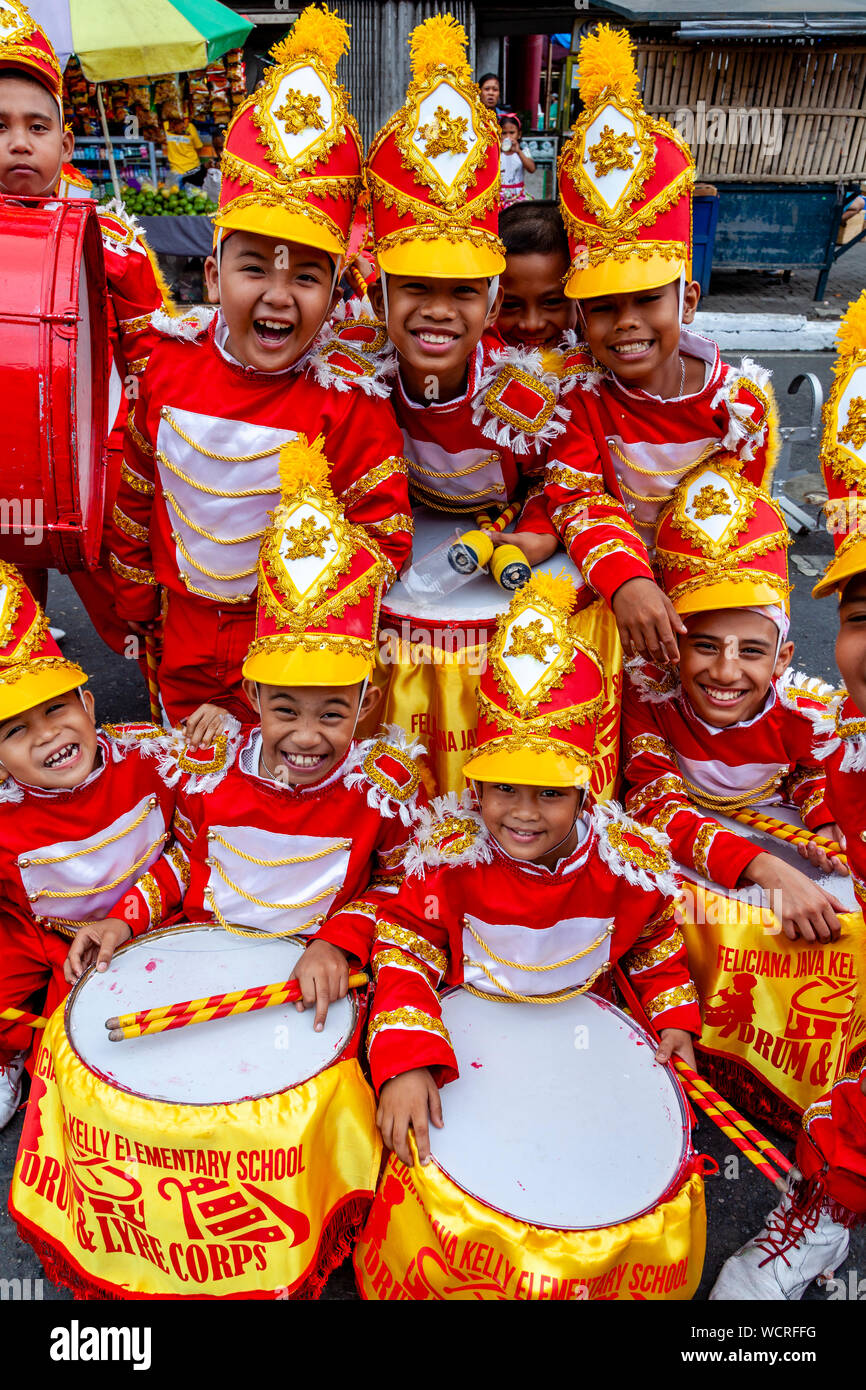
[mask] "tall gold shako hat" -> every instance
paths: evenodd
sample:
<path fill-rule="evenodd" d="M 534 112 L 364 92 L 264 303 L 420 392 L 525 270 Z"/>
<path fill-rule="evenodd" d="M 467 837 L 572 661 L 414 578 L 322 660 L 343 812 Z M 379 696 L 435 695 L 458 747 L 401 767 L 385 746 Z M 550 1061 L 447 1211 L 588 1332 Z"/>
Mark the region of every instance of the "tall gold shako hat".
<path fill-rule="evenodd" d="M 572 615 L 577 596 L 573 582 L 565 575 L 554 577 L 538 570 L 513 598 L 507 612 L 499 618 L 478 692 L 477 749 L 463 768 L 466 779 L 543 786 L 579 787 L 588 785 L 592 776 L 598 720 L 602 709 L 603 679 L 599 655 L 575 633 Z"/>
<path fill-rule="evenodd" d="M 58 104 L 63 120 L 62 72 L 52 43 L 41 27 L 36 23 L 20 0 L 0 0 L 0 70 L 17 70 L 38 80 L 50 93 Z"/>
<path fill-rule="evenodd" d="M 781 509 L 767 494 L 743 478 L 736 458 L 722 459 L 697 466 L 684 477 L 657 520 L 655 558 L 660 569 L 662 586 L 679 613 L 693 613 L 716 609 L 775 605 L 789 612 L 790 585 L 788 581 L 787 548 L 791 540 Z"/>
<path fill-rule="evenodd" d="M 224 235 L 235 229 L 315 247 L 333 256 L 345 255 L 361 186 L 363 149 L 358 127 L 348 111 L 348 96 L 336 80 L 336 63 L 349 46 L 347 26 L 334 12 L 312 5 L 303 10 L 288 36 L 270 50 L 278 65 L 267 71 L 262 86 L 239 107 L 228 129 L 221 161 L 222 179 L 218 210 L 213 223 Z"/>
<path fill-rule="evenodd" d="M 19 572 L 10 564 L 0 561 L 0 720 L 5 720 L 84 684 L 88 678 L 79 666 L 63 657 L 49 630 L 47 617 L 28 589 Z"/>
<path fill-rule="evenodd" d="M 824 509 L 827 525 L 833 540 L 835 554 L 824 575 L 813 588 L 813 596 L 820 599 L 836 589 L 841 590 L 849 579 L 866 571 L 866 290 L 850 304 L 837 333 L 838 356 L 834 368 L 834 381 L 824 409 L 824 426 L 820 458 L 828 499 Z"/>
<path fill-rule="evenodd" d="M 654 288 L 676 280 L 682 272 L 690 279 L 692 256 L 692 193 L 695 175 L 694 160 L 686 143 L 665 120 L 647 115 L 638 95 L 639 81 L 635 67 L 632 41 L 627 33 L 604 24 L 581 41 L 578 60 L 578 87 L 584 108 L 572 127 L 572 138 L 563 146 L 558 163 L 559 199 L 572 257 L 565 293 L 575 299 Z"/>
<path fill-rule="evenodd" d="M 280 448 L 281 500 L 260 548 L 256 632 L 243 666 L 243 676 L 260 683 L 279 686 L 354 685 L 373 674 L 380 605 L 388 567 L 376 544 L 363 528 L 348 522 L 329 484 L 330 465 L 324 454 L 321 437 L 310 443 L 302 433 Z"/>
<path fill-rule="evenodd" d="M 432 16 L 416 27 L 410 38 L 412 80 L 403 106 L 374 138 L 367 157 L 366 178 L 373 224 L 375 254 L 381 271 L 401 275 L 434 275 L 438 277 L 493 278 L 505 269 L 504 247 L 498 235 L 500 180 L 500 129 L 494 115 L 484 106 L 466 58 L 467 36 L 450 14 Z"/>

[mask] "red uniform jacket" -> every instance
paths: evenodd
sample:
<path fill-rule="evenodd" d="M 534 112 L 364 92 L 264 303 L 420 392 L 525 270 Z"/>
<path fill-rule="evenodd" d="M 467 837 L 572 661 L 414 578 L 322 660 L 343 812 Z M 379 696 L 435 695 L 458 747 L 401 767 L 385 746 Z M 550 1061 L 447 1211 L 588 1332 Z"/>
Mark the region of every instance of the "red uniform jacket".
<path fill-rule="evenodd" d="M 171 862 L 154 865 L 153 876 L 161 897 L 159 912 L 167 918 L 182 907 L 185 919 L 194 922 L 211 920 L 278 933 L 317 935 L 366 961 L 372 944 L 377 903 L 395 890 L 402 878 L 402 857 L 420 806 L 427 802 L 415 756 L 421 747 L 408 744 L 399 729 L 389 729 L 378 739 L 357 743 L 326 779 L 310 787 L 294 788 L 259 775 L 260 729 L 240 733 L 237 727 L 214 748 L 184 752 L 180 764 L 187 774 L 178 796 L 173 830 L 184 859 L 185 894 L 180 894 Z"/>
<path fill-rule="evenodd" d="M 807 828 L 816 829 L 833 819 L 825 801 L 825 778 L 820 762 L 813 751 L 816 722 L 823 718 L 833 691 L 821 682 L 790 671 L 771 685 L 762 711 L 752 719 L 726 728 L 708 726 L 697 716 L 677 682 L 648 664 L 631 663 L 623 694 L 623 727 L 625 806 L 636 819 L 667 833 L 676 862 L 725 887 L 733 888 L 757 852 L 754 841 L 724 829 L 712 815 L 749 807 L 794 804 Z"/>
<path fill-rule="evenodd" d="M 436 986 L 461 984 L 495 997 L 532 996 L 585 989 L 621 960 L 653 1025 L 701 1032 L 697 993 L 690 977 L 684 942 L 673 918 L 678 885 L 663 836 L 636 826 L 612 801 L 580 816 L 578 848 L 552 870 L 510 859 L 488 833 L 478 813 L 451 793 L 422 813 L 420 830 L 406 857 L 407 879 L 397 895 L 379 909 L 373 960 L 376 985 L 368 1042 L 372 1078 L 377 1091 L 387 1079 L 416 1067 L 431 1066 L 440 1083 L 456 1076 L 456 1061 L 442 1018 Z"/>
<path fill-rule="evenodd" d="M 551 518 L 588 587 L 610 603 L 616 590 L 630 578 L 654 578 L 650 561 L 659 511 L 684 475 L 699 462 L 721 451 L 739 458 L 746 479 L 759 486 L 772 468 L 777 450 L 776 410 L 767 372 L 746 359 L 738 369 L 721 362 L 716 345 L 687 329 L 682 329 L 681 350 L 705 362 L 706 384 L 694 395 L 666 400 L 623 386 L 612 373 L 602 371 L 585 345 L 576 343 L 565 355 L 561 389 L 571 410 L 571 420 L 548 454 L 544 490 Z"/>
<path fill-rule="evenodd" d="M 826 778 L 826 802 L 829 813 L 826 820 L 834 820 L 845 838 L 848 863 L 858 901 L 866 912 L 866 719 L 845 691 L 841 691 L 829 705 L 819 730 L 815 753 L 823 762 Z"/>

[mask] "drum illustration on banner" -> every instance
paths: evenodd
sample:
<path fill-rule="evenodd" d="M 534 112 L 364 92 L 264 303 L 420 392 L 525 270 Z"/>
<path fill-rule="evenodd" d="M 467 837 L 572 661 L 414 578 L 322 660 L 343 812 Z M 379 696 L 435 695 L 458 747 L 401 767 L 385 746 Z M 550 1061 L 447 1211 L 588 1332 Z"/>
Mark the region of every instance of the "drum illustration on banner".
<path fill-rule="evenodd" d="M 252 934 L 240 937 L 210 925 L 183 926 L 149 933 L 120 949 L 103 975 L 88 970 L 49 1022 L 39 1054 L 10 1194 L 10 1209 L 23 1238 L 33 1245 L 50 1277 L 84 1298 L 314 1298 L 350 1248 L 372 1198 L 382 1156 L 373 1093 L 363 1078 L 356 1055 L 363 1014 L 353 996 L 332 1005 L 322 1033 L 313 1032 L 313 1016 L 288 1004 L 120 1042 L 109 1041 L 105 1020 L 115 1014 L 288 979 L 303 948 L 299 942 Z"/>

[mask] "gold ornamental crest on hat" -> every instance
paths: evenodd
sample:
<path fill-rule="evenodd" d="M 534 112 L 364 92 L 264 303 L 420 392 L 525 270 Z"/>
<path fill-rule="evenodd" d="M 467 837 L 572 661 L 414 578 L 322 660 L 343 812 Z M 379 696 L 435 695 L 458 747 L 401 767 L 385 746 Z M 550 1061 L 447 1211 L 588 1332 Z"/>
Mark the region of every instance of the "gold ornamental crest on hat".
<path fill-rule="evenodd" d="M 558 579 L 543 573 L 538 573 L 517 591 L 505 616 L 499 620 L 490 653 L 497 682 L 512 709 L 522 718 L 533 717 L 539 704 L 546 702 L 552 689 L 562 685 L 564 677 L 572 664 L 574 641 L 569 619 L 574 597 L 573 585 L 565 578 Z"/>
<path fill-rule="evenodd" d="M 843 359 L 844 369 L 837 376 L 824 409 L 825 423 L 822 454 L 827 457 L 834 471 L 850 485 L 862 488 L 866 485 L 866 351 L 861 350 L 851 358 Z"/>
<path fill-rule="evenodd" d="M 26 9 L 18 0 L 0 0 L 0 53 L 6 44 L 16 43 L 22 38 L 32 33 L 37 26 L 35 22 Z"/>
<path fill-rule="evenodd" d="M 671 512 L 671 523 L 709 559 L 720 560 L 727 556 L 737 536 L 744 530 L 755 511 L 758 491 L 742 478 L 736 468 L 717 465 L 701 465 L 684 479 L 676 491 Z"/>
<path fill-rule="evenodd" d="M 0 561 L 0 649 L 5 649 L 9 645 L 21 603 L 23 582 L 19 574 L 10 564 Z"/>

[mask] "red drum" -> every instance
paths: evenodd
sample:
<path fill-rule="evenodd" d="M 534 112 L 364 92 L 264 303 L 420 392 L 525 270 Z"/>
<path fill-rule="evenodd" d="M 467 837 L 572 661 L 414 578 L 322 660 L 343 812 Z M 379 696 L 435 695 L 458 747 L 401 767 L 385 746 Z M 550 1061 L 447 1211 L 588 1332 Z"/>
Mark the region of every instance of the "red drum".
<path fill-rule="evenodd" d="M 0 200 L 0 456 L 4 472 L 0 505 L 0 557 L 27 569 L 50 567 L 65 571 L 94 567 L 99 553 L 102 532 L 108 409 L 109 343 L 105 269 L 96 206 L 87 200 L 46 200 L 26 205 Z"/>

